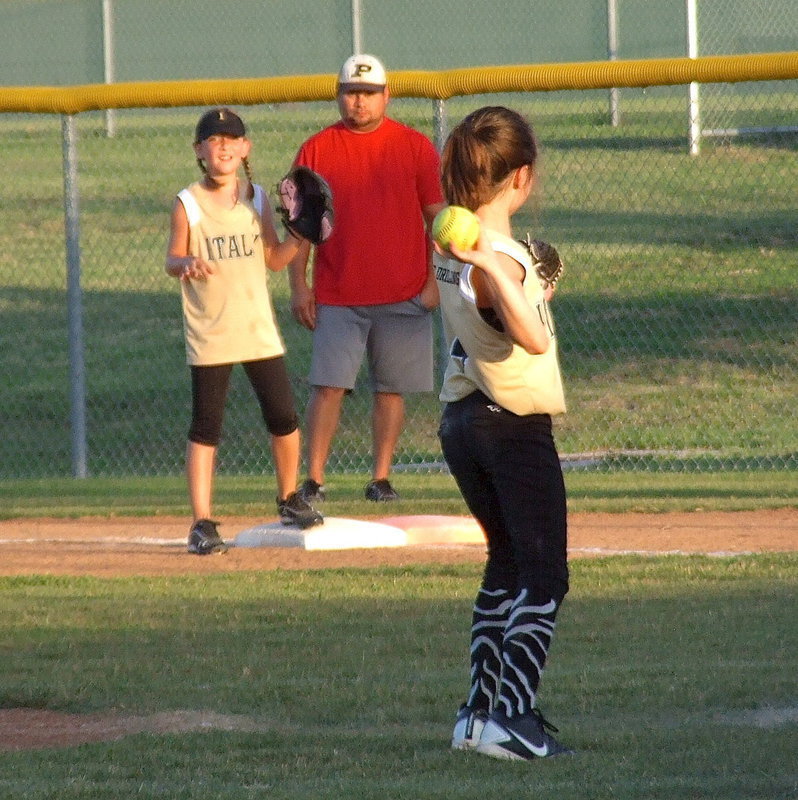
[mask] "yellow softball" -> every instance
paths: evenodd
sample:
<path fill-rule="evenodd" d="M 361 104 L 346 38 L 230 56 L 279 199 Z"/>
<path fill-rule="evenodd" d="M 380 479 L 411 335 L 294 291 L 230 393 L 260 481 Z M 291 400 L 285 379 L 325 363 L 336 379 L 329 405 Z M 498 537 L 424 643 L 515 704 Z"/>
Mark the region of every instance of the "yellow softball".
<path fill-rule="evenodd" d="M 478 217 L 472 212 L 464 207 L 452 205 L 444 208 L 436 215 L 432 227 L 432 237 L 442 248 L 447 249 L 451 243 L 462 250 L 473 250 L 479 236 L 480 224 Z"/>

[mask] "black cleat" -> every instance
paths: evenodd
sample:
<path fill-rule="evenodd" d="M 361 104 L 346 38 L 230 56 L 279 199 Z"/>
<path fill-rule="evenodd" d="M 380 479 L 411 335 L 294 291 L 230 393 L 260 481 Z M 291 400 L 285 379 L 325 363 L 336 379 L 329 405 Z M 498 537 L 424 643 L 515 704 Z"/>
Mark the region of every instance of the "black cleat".
<path fill-rule="evenodd" d="M 364 492 L 366 499 L 376 502 L 387 502 L 399 499 L 399 495 L 394 489 L 388 479 L 371 480 L 365 487 Z"/>
<path fill-rule="evenodd" d="M 222 554 L 227 552 L 228 546 L 221 538 L 217 530 L 217 522 L 207 519 L 199 519 L 193 525 L 190 531 L 188 539 L 188 553 L 200 555 L 217 554 Z"/>
<path fill-rule="evenodd" d="M 509 718 L 503 713 L 494 711 L 485 723 L 476 752 L 496 758 L 512 760 L 527 760 L 575 753 L 574 751 L 558 743 L 549 732 L 558 732 L 557 728 L 545 720 L 538 709 L 533 709 L 532 713 Z"/>
<path fill-rule="evenodd" d="M 457 750 L 471 750 L 477 748 L 483 729 L 488 718 L 488 714 L 485 710 L 471 708 L 463 704 L 458 712 L 451 740 L 451 748 Z"/>
<path fill-rule="evenodd" d="M 323 516 L 306 501 L 302 497 L 298 492 L 292 492 L 286 499 L 277 501 L 281 521 L 283 524 L 296 526 L 302 529 L 308 528 L 323 524 L 324 520 Z"/>
<path fill-rule="evenodd" d="M 308 504 L 321 503 L 326 499 L 326 487 L 312 479 L 307 478 L 300 486 L 297 490 L 297 494 Z"/>

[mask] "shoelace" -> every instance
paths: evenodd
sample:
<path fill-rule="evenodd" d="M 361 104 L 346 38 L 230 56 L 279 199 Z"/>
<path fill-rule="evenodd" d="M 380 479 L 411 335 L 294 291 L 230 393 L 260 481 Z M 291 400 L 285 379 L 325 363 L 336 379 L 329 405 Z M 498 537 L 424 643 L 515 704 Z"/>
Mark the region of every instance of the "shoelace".
<path fill-rule="evenodd" d="M 557 733 L 559 732 L 558 728 L 548 721 L 543 715 L 539 708 L 533 708 L 531 712 L 538 720 L 542 724 L 543 728 L 553 733 Z"/>

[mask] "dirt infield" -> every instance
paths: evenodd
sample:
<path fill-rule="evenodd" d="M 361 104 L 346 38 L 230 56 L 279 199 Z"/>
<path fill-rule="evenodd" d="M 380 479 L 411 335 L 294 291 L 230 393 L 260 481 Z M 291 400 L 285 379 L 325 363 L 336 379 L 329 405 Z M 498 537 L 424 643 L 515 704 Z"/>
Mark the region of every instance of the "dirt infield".
<path fill-rule="evenodd" d="M 186 519 L 185 518 L 92 518 L 69 520 L 36 519 L 0 521 L 0 575 L 89 575 L 103 577 L 134 575 L 161 576 L 278 569 L 316 569 L 334 567 L 402 566 L 420 564 L 483 562 L 485 548 L 478 544 L 453 544 L 329 551 L 306 551 L 300 548 L 232 548 L 226 555 L 200 558 L 185 553 Z M 628 553 L 707 553 L 721 555 L 798 550 L 798 509 L 726 513 L 705 512 L 650 514 L 574 514 L 570 516 L 569 549 L 571 558 Z M 198 711 L 177 711 L 146 716 L 117 714 L 70 714 L 38 709 L 0 709 L 0 751 L 76 746 L 81 743 L 115 740 L 135 733 L 178 733 L 199 730 L 261 730 L 265 723 L 251 718 Z M 221 530 L 226 537 L 233 538 L 237 532 L 261 524 L 264 520 L 245 518 L 227 518 Z"/>
<path fill-rule="evenodd" d="M 300 548 L 233 548 L 223 556 L 204 557 L 190 556 L 184 551 L 188 520 L 182 517 L 104 518 L 93 517 L 73 520 L 31 519 L 0 521 L 0 575 L 45 574 L 103 576 L 140 575 L 159 576 L 277 569 L 312 569 L 338 567 L 404 566 L 412 564 L 482 562 L 485 548 L 479 544 L 450 544 L 308 552 Z M 752 512 L 706 512 L 620 515 L 600 513 L 572 514 L 569 519 L 569 549 L 571 558 L 624 553 L 752 553 L 798 549 L 798 508 Z M 224 519 L 220 529 L 224 537 L 232 540 L 237 532 L 261 524 L 265 520 L 238 517 Z"/>

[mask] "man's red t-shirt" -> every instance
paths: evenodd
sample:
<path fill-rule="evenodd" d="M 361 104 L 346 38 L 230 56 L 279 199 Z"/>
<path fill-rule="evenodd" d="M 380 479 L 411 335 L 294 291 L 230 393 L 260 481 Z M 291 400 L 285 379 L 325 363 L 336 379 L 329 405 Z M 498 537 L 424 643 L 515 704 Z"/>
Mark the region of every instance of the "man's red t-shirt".
<path fill-rule="evenodd" d="M 389 118 L 385 118 L 377 129 L 368 133 L 352 132 L 341 121 L 312 136 L 300 149 L 295 161 L 321 173 L 332 189 L 334 212 L 334 230 L 330 238 L 316 249 L 313 284 L 316 301 L 322 304 L 356 306 L 401 302 L 418 294 L 428 277 L 428 245 L 422 213 L 422 207 L 443 202 L 440 182 L 438 154 L 429 139 L 419 132 Z"/>

